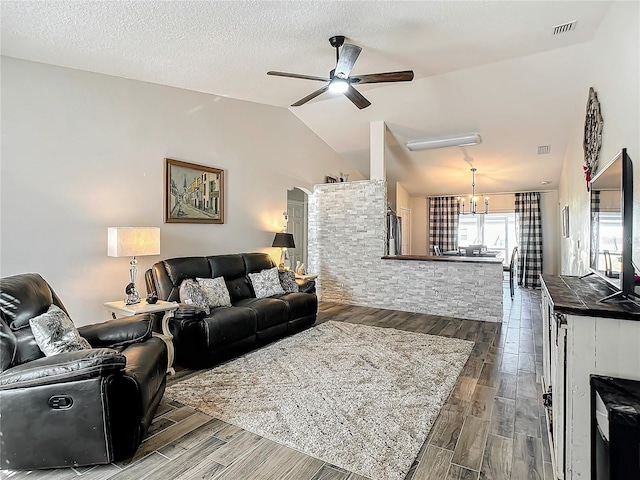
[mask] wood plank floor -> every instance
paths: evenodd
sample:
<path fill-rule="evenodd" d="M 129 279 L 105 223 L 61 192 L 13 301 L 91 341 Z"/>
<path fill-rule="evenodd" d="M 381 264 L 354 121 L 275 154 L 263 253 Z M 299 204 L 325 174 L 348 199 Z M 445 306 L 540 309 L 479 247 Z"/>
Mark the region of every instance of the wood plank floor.
<path fill-rule="evenodd" d="M 466 339 L 476 343 L 456 385 L 413 464 L 405 480 L 495 479 L 500 480 L 552 480 L 550 458 L 541 399 L 542 326 L 539 291 L 518 289 L 513 301 L 509 298 L 507 286 L 503 323 L 491 323 L 321 302 L 317 323 L 335 320 Z M 132 459 L 114 464 L 101 466 L 27 472 L 0 471 L 0 478 L 27 479 L 63 479 L 79 477 L 92 480 L 193 479 L 242 480 L 367 480 L 360 476 L 301 453 L 172 401 L 165 399 L 161 404 L 146 438 Z M 172 383 L 198 373 L 182 369 L 168 381 Z"/>

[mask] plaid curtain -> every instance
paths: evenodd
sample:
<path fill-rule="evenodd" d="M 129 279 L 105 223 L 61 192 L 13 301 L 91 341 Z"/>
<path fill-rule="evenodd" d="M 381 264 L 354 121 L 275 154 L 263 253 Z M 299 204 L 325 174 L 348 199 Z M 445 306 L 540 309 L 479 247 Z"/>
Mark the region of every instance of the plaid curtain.
<path fill-rule="evenodd" d="M 589 266 L 593 268 L 598 268 L 599 236 L 599 223 L 600 201 L 600 191 L 591 190 L 591 228 L 592 232 L 591 237 L 590 260 Z"/>
<path fill-rule="evenodd" d="M 542 285 L 539 276 L 542 272 L 543 255 L 542 242 L 542 232 L 540 206 L 540 192 L 515 193 L 516 230 L 518 237 L 519 250 L 517 275 L 518 279 L 518 285 L 525 287 L 538 288 Z"/>
<path fill-rule="evenodd" d="M 429 240 L 432 251 L 434 246 L 439 246 L 442 251 L 457 250 L 457 243 L 459 219 L 460 207 L 456 197 L 451 196 L 449 197 L 433 197 L 429 198 Z"/>

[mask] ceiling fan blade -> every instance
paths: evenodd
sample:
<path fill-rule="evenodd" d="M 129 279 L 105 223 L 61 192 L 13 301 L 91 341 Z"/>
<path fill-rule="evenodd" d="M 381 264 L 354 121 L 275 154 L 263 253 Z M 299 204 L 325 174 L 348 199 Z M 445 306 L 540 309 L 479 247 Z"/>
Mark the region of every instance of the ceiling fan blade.
<path fill-rule="evenodd" d="M 296 106 L 300 106 L 304 104 L 323 93 L 329 88 L 328 84 L 323 87 L 313 92 L 300 100 L 296 102 L 291 105 L 292 107 Z"/>
<path fill-rule="evenodd" d="M 345 78 L 349 77 L 349 75 L 362 49 L 355 45 L 349 44 L 345 44 L 342 48 L 339 55 L 339 59 L 336 66 L 335 71 L 333 75 L 341 78 Z"/>
<path fill-rule="evenodd" d="M 357 84 L 374 83 L 394 82 L 411 81 L 414 77 L 414 73 L 411 69 L 406 71 L 390 72 L 382 73 L 359 75 L 350 77 L 350 81 Z"/>
<path fill-rule="evenodd" d="M 292 78 L 305 79 L 309 80 L 329 82 L 330 80 L 329 78 L 300 74 L 291 73 L 275 71 L 267 71 L 267 75 L 279 76 Z"/>
<path fill-rule="evenodd" d="M 372 104 L 368 100 L 355 89 L 350 85 L 348 89 L 344 94 L 347 98 L 353 102 L 359 109 L 363 109 L 367 107 Z"/>

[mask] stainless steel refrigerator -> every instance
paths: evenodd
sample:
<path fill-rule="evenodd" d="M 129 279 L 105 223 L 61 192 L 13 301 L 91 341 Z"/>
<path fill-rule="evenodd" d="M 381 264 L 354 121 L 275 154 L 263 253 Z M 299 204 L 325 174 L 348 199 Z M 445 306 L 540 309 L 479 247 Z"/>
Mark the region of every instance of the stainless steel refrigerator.
<path fill-rule="evenodd" d="M 387 212 L 387 230 L 386 255 L 402 255 L 402 232 L 401 223 L 402 219 L 395 213 L 390 208 Z"/>

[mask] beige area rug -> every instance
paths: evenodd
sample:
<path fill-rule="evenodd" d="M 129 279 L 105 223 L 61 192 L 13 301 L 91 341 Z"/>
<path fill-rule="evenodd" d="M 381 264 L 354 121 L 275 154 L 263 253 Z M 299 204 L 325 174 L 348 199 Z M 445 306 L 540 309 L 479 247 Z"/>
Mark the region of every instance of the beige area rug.
<path fill-rule="evenodd" d="M 375 480 L 403 479 L 408 472 L 439 412 L 450 393 L 473 347 L 473 342 L 391 329 L 329 321 L 174 384 L 167 388 L 166 396 L 262 436 L 348 470 Z"/>

